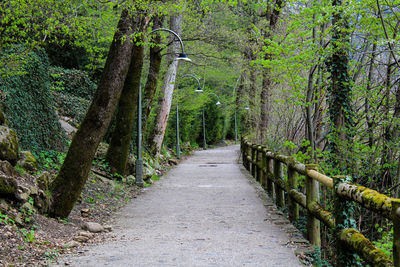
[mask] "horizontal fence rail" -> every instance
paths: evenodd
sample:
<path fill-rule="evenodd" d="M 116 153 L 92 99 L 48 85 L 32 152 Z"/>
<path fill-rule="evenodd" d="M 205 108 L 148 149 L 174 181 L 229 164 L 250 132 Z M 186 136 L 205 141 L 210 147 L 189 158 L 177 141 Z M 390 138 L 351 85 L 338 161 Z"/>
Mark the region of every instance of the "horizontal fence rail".
<path fill-rule="evenodd" d="M 291 157 L 270 151 L 264 146 L 250 143 L 245 137 L 241 139 L 241 152 L 244 166 L 251 174 L 275 200 L 277 207 L 287 207 L 290 221 L 299 220 L 299 205 L 307 211 L 307 237 L 311 244 L 317 247 L 321 247 L 321 222 L 331 229 L 335 230 L 339 253 L 346 253 L 350 250 L 355 253 L 365 261 L 373 266 L 393 266 L 400 267 L 400 199 L 391 198 L 376 191 L 353 183 L 346 182 L 342 176 L 329 177 L 319 172 L 316 164 L 302 164 Z M 352 228 L 343 228 L 345 218 L 339 214 L 345 214 L 346 203 L 355 203 L 388 219 L 393 221 L 393 259 L 389 258 L 383 251 L 378 248 L 360 232 Z M 335 209 L 334 214 L 324 209 L 320 204 L 320 184 L 332 189 Z M 297 175 L 305 175 L 305 193 L 299 192 Z M 283 165 L 286 165 L 287 172 L 285 181 L 283 171 Z M 285 204 L 285 194 L 288 198 Z"/>

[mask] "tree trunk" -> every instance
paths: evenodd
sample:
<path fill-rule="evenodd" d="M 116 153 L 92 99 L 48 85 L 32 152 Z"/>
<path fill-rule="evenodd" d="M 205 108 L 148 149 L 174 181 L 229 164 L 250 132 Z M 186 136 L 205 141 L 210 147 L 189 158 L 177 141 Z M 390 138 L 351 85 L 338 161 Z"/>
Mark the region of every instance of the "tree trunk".
<path fill-rule="evenodd" d="M 134 121 L 138 102 L 138 94 L 143 64 L 143 54 L 144 49 L 143 45 L 138 45 L 134 44 L 132 52 L 132 57 L 128 72 L 121 95 L 119 100 L 118 109 L 116 117 L 116 125 L 112 135 L 109 147 L 106 155 L 106 159 L 113 173 L 117 173 L 122 175 L 126 175 L 125 171 L 129 153 L 129 149 L 132 137 Z M 145 24 L 143 17 L 138 17 L 136 23 L 138 26 L 140 32 L 143 32 Z"/>
<path fill-rule="evenodd" d="M 127 10 L 123 10 L 113 41 L 111 45 L 105 66 L 96 92 L 94 98 L 84 119 L 73 139 L 63 164 L 56 178 L 50 187 L 52 199 L 49 209 L 49 215 L 53 217 L 67 217 L 72 209 L 76 201 L 79 197 L 87 179 L 96 150 L 108 127 L 115 109 L 123 87 L 130 63 L 133 44 L 129 37 L 134 33 L 136 26 L 132 17 Z"/>
<path fill-rule="evenodd" d="M 143 133 L 146 133 L 148 118 L 150 114 L 157 87 L 162 59 L 161 53 L 161 49 L 156 46 L 150 48 L 150 61 L 149 72 L 147 77 L 147 81 L 144 89 L 143 108 Z M 156 16 L 153 21 L 154 21 L 154 28 L 162 28 L 162 18 Z M 161 41 L 161 37 L 157 33 L 153 41 L 155 44 L 159 44 Z"/>
<path fill-rule="evenodd" d="M 330 93 L 328 100 L 330 120 L 332 124 L 330 146 L 333 153 L 333 157 L 334 162 L 342 172 L 349 171 L 348 161 L 348 157 L 351 153 L 348 146 L 350 143 L 348 139 L 352 122 L 351 90 L 349 73 L 348 68 L 348 57 L 345 44 L 349 42 L 348 38 L 348 34 L 346 30 L 342 30 L 343 28 L 347 29 L 348 27 L 346 20 L 342 16 L 340 9 L 342 2 L 341 0 L 334 0 L 332 5 L 338 10 L 333 13 L 333 21 L 334 29 L 332 37 L 333 53 L 327 64 L 331 77 L 331 83 L 328 89 Z"/>
<path fill-rule="evenodd" d="M 151 140 L 150 149 L 153 155 L 158 155 L 161 149 L 162 144 L 167 124 L 171 106 L 172 102 L 173 93 L 176 77 L 178 66 L 178 61 L 175 59 L 176 55 L 180 48 L 178 43 L 174 43 L 176 44 L 171 45 L 168 50 L 169 54 L 167 59 L 168 63 L 168 69 L 166 73 L 164 78 L 164 82 L 160 96 L 159 101 L 159 110 L 158 110 L 154 128 L 150 140 Z M 174 31 L 179 35 L 181 31 L 182 14 L 171 16 L 170 21 L 170 29 Z"/>
<path fill-rule="evenodd" d="M 268 68 L 264 68 L 263 72 L 261 93 L 260 94 L 261 103 L 260 110 L 259 131 L 259 141 L 262 143 L 266 141 L 267 132 L 269 124 L 269 116 L 271 101 L 272 79 L 271 74 L 271 70 Z M 269 21 L 269 25 L 265 31 L 264 36 L 265 40 L 271 39 L 272 36 L 275 31 L 276 27 L 279 17 L 281 9 L 283 5 L 283 0 L 276 0 L 272 8 L 268 6 L 268 10 L 271 10 L 270 14 L 267 13 L 267 18 Z M 272 55 L 267 53 L 264 57 L 264 60 L 272 60 Z"/>

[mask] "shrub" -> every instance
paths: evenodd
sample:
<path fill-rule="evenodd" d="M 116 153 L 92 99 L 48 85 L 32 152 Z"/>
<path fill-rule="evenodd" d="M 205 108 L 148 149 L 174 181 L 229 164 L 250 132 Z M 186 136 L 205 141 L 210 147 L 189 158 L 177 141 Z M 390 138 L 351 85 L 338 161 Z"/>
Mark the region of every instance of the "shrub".
<path fill-rule="evenodd" d="M 6 62 L 18 55 L 19 59 L 19 65 L 11 66 L 19 71 L 5 72 L 9 75 L 0 77 L 0 89 L 3 96 L 3 105 L 4 111 L 8 118 L 11 127 L 17 131 L 20 145 L 25 149 L 35 152 L 50 149 L 63 150 L 66 145 L 66 135 L 59 122 L 54 107 L 54 100 L 49 89 L 49 77 L 48 73 L 49 65 L 48 59 L 46 53 L 41 48 L 34 51 L 29 50 L 23 46 L 19 45 L 0 53 L 0 61 Z"/>

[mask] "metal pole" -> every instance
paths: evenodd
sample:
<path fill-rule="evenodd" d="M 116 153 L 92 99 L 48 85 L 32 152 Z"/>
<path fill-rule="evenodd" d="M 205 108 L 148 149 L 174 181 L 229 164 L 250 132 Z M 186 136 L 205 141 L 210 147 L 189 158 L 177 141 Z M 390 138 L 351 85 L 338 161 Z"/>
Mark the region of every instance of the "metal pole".
<path fill-rule="evenodd" d="M 142 149 L 142 113 L 141 92 L 141 85 L 139 80 L 138 104 L 138 110 L 137 119 L 138 117 L 137 126 L 138 131 L 137 138 L 137 150 L 136 171 L 136 185 L 143 187 L 144 186 L 143 177 L 143 170 Z"/>
<path fill-rule="evenodd" d="M 237 118 L 236 105 L 235 107 L 234 119 L 235 133 L 235 143 L 239 142 L 238 141 L 238 137 L 237 134 L 238 136 L 237 129 Z"/>
<path fill-rule="evenodd" d="M 180 159 L 180 151 L 179 134 L 179 108 L 177 103 L 176 110 L 176 150 L 177 158 Z"/>
<path fill-rule="evenodd" d="M 206 147 L 206 138 L 205 123 L 205 115 L 204 106 L 202 111 L 203 123 L 203 148 L 205 151 Z"/>

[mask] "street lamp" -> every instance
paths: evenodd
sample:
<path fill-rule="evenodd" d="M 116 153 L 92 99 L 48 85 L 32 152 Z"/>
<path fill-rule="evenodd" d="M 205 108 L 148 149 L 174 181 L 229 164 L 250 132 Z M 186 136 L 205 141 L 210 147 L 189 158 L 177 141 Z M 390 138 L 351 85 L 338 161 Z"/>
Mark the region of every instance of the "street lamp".
<path fill-rule="evenodd" d="M 136 172 L 136 185 L 142 187 L 144 186 L 143 177 L 143 170 L 142 147 L 142 117 L 141 84 L 140 79 L 139 77 L 139 81 L 138 104 L 138 119 L 137 126 L 138 130 L 137 139 L 137 149 Z M 175 32 L 169 29 L 165 28 L 158 28 L 150 32 L 150 34 L 155 32 L 158 31 L 165 31 L 170 33 L 177 37 L 180 43 L 181 48 L 181 52 L 176 59 L 177 60 L 185 61 L 189 62 L 191 61 L 187 56 L 184 51 L 184 46 L 181 37 Z"/>
<path fill-rule="evenodd" d="M 235 111 L 234 115 L 235 131 L 235 143 L 239 142 L 238 141 L 238 135 L 237 137 L 238 133 L 237 118 L 237 116 L 236 105 L 234 109 Z M 243 108 L 246 110 L 249 110 L 249 107 L 247 105 Z M 237 102 L 240 103 L 242 101 L 244 101 L 244 99 L 241 99 Z"/>
<path fill-rule="evenodd" d="M 176 154 L 178 159 L 180 159 L 180 148 L 179 131 L 179 106 L 177 102 L 176 111 Z M 199 92 L 203 92 L 203 90 L 201 88 L 200 80 L 194 75 L 190 74 L 186 74 L 181 77 L 190 77 L 194 78 L 197 82 L 198 84 L 198 88 L 194 91 Z"/>
<path fill-rule="evenodd" d="M 206 139 L 205 122 L 205 117 L 204 104 L 203 106 L 202 112 L 202 116 L 203 122 L 202 120 L 203 128 L 203 149 L 206 150 Z M 217 94 L 210 92 L 205 92 L 208 94 L 212 94 L 216 96 L 217 97 L 217 101 L 216 105 L 220 105 L 221 103 Z M 201 92 L 203 92 L 202 90 Z"/>

